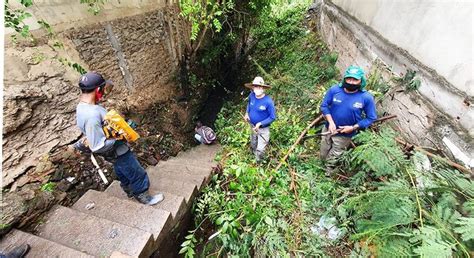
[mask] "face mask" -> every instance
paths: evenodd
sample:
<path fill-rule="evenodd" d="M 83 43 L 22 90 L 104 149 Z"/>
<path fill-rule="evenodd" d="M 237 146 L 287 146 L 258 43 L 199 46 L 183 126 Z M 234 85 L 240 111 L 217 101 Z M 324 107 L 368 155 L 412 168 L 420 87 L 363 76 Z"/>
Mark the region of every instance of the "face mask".
<path fill-rule="evenodd" d="M 254 90 L 255 95 L 260 96 L 264 93 L 264 90 L 262 89 L 254 89 L 253 92 Z"/>
<path fill-rule="evenodd" d="M 102 98 L 104 94 L 102 90 L 101 91 L 101 87 L 97 87 L 99 88 L 96 88 L 95 95 L 96 102 L 99 102 Z"/>
<path fill-rule="evenodd" d="M 360 89 L 360 85 L 359 84 L 355 85 L 356 84 L 350 84 L 346 82 L 343 83 L 343 88 L 344 88 L 351 92 L 355 91 Z"/>

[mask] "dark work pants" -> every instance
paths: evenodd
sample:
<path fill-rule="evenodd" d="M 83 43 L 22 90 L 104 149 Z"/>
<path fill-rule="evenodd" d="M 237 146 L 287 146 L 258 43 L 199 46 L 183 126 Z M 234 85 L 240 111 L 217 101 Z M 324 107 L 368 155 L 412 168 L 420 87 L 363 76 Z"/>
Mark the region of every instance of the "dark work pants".
<path fill-rule="evenodd" d="M 114 164 L 114 168 L 115 172 L 121 183 L 122 187 L 128 187 L 135 196 L 140 194 L 148 190 L 150 184 L 148 176 L 145 170 L 140 164 L 134 154 L 130 151 L 129 151 L 122 155 L 117 158 Z"/>

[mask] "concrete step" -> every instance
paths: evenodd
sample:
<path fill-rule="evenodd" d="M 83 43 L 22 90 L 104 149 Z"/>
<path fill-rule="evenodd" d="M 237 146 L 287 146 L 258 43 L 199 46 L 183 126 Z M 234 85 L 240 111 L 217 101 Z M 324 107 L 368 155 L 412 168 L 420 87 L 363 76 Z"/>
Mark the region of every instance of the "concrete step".
<path fill-rule="evenodd" d="M 210 164 L 215 163 L 214 158 L 215 160 L 215 155 L 207 155 L 204 153 L 199 153 L 201 152 L 194 150 L 190 150 L 192 151 L 183 152 L 179 153 L 176 157 L 172 158 L 181 159 L 185 159 L 183 160 L 191 159 L 196 162 L 199 162 L 205 164 Z"/>
<path fill-rule="evenodd" d="M 153 238 L 151 234 L 147 232 L 115 222 L 83 213 L 66 207 L 58 206 L 51 210 L 45 218 L 46 222 L 39 227 L 39 236 L 74 249 L 80 250 L 94 256 L 100 257 L 109 256 L 115 251 L 135 257 L 149 257 L 153 251 Z M 110 210 L 111 213 L 116 211 Z"/>
<path fill-rule="evenodd" d="M 55 242 L 18 230 L 14 229 L 0 240 L 0 249 L 4 254 L 10 251 L 16 247 L 21 245 L 26 244 L 30 245 L 30 249 L 26 256 L 27 257 L 54 257 L 77 258 L 83 258 L 94 257 L 87 254 L 73 249 Z"/>
<path fill-rule="evenodd" d="M 182 181 L 169 179 L 165 178 L 161 175 L 149 174 L 150 182 L 150 191 L 155 192 L 163 192 L 170 193 L 175 195 L 184 197 L 185 201 L 187 205 L 191 203 L 193 198 L 195 197 L 198 191 L 196 185 Z"/>
<path fill-rule="evenodd" d="M 160 244 L 168 230 L 170 229 L 172 217 L 169 211 L 161 210 L 132 201 L 122 199 L 109 195 L 106 193 L 93 190 L 88 190 L 72 207 L 72 208 L 81 212 L 136 228 L 150 233 L 153 235 L 155 242 L 155 246 Z"/>
<path fill-rule="evenodd" d="M 199 160 L 193 157 L 174 157 L 160 163 L 159 162 L 157 166 L 161 166 L 161 164 L 166 164 L 185 165 L 191 167 L 195 167 L 200 169 L 211 170 L 219 164 L 215 161 Z"/>
<path fill-rule="evenodd" d="M 215 144 L 217 145 L 200 145 L 193 148 L 187 151 L 179 153 L 176 157 L 177 158 L 193 158 L 196 160 L 209 162 L 213 162 L 216 155 L 220 148 L 220 145 Z"/>
<path fill-rule="evenodd" d="M 209 145 L 205 145 L 201 144 L 185 152 L 183 152 L 183 154 L 188 153 L 190 154 L 199 153 L 203 155 L 207 155 L 209 157 L 215 157 L 219 150 L 220 150 L 221 146 L 218 144 Z"/>
<path fill-rule="evenodd" d="M 193 165 L 195 164 L 185 164 L 188 163 L 184 160 L 180 160 L 176 159 L 177 160 L 169 160 L 158 163 L 155 167 L 160 169 L 173 170 L 183 170 L 190 173 L 197 175 L 205 176 L 209 176 L 211 174 L 213 166 L 204 166 L 201 164 Z"/>
<path fill-rule="evenodd" d="M 109 258 L 132 258 L 134 257 L 118 252 L 119 251 L 114 251 Z"/>
<path fill-rule="evenodd" d="M 159 167 L 149 167 L 147 170 L 150 176 L 158 180 L 161 180 L 161 178 L 170 179 L 184 182 L 196 185 L 197 189 L 199 190 L 203 184 L 206 178 L 206 175 L 193 174 L 194 171 L 190 171 L 183 169 L 176 169 L 165 166 Z"/>
<path fill-rule="evenodd" d="M 179 219 L 183 216 L 186 211 L 186 205 L 184 197 L 162 191 L 164 196 L 164 200 L 156 205 L 150 206 L 156 209 L 159 209 L 167 211 L 171 213 L 173 220 Z M 128 198 L 120 186 L 120 181 L 113 181 L 105 191 L 105 193 L 118 198 L 130 200 L 136 202 L 133 198 Z M 155 194 L 153 193 L 157 192 L 150 188 L 150 194 Z"/>
<path fill-rule="evenodd" d="M 211 166 L 205 167 L 198 167 L 198 166 L 182 164 L 177 162 L 170 162 L 167 161 L 159 163 L 155 168 L 167 171 L 184 171 L 187 173 L 204 177 L 204 180 L 203 185 L 207 185 L 210 181 L 211 180 L 214 173 L 213 169 Z"/>

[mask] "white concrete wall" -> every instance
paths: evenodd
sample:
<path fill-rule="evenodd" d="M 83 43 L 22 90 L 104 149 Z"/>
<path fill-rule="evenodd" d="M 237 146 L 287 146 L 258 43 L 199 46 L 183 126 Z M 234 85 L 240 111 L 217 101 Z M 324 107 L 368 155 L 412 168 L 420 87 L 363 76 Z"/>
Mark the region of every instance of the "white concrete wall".
<path fill-rule="evenodd" d="M 447 79 L 454 87 L 472 97 L 474 93 L 473 65 L 474 59 L 473 51 L 474 47 L 473 37 L 474 1 L 449 0 L 403 0 L 399 1 L 387 0 L 333 0 L 333 3 L 379 33 L 390 42 L 407 51 L 411 55 L 434 70 L 440 75 Z"/>

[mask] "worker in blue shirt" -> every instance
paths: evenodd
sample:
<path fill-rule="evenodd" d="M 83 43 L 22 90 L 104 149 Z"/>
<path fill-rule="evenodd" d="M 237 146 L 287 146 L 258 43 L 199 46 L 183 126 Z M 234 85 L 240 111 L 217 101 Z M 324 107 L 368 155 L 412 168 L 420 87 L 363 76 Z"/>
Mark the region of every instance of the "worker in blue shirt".
<path fill-rule="evenodd" d="M 374 98 L 370 93 L 365 90 L 366 81 L 364 72 L 362 68 L 355 66 L 350 66 L 345 72 L 342 82 L 331 87 L 327 92 L 321 104 L 321 110 L 327 121 L 326 125 L 323 127 L 320 154 L 321 159 L 326 161 L 326 175 L 330 176 L 333 172 L 338 158 L 351 143 L 351 137 L 357 134 L 358 129 L 364 129 L 370 126 L 377 118 L 375 103 Z"/>
<path fill-rule="evenodd" d="M 265 84 L 263 78 L 258 76 L 250 83 L 246 83 L 245 87 L 252 89 L 252 92 L 250 93 L 245 116 L 245 120 L 250 123 L 252 128 L 251 133 L 251 147 L 256 159 L 257 163 L 261 162 L 263 158 L 266 146 L 268 145 L 270 138 L 270 124 L 277 118 L 273 101 L 269 95 L 265 95 L 265 89 L 271 88 L 271 86 Z"/>

